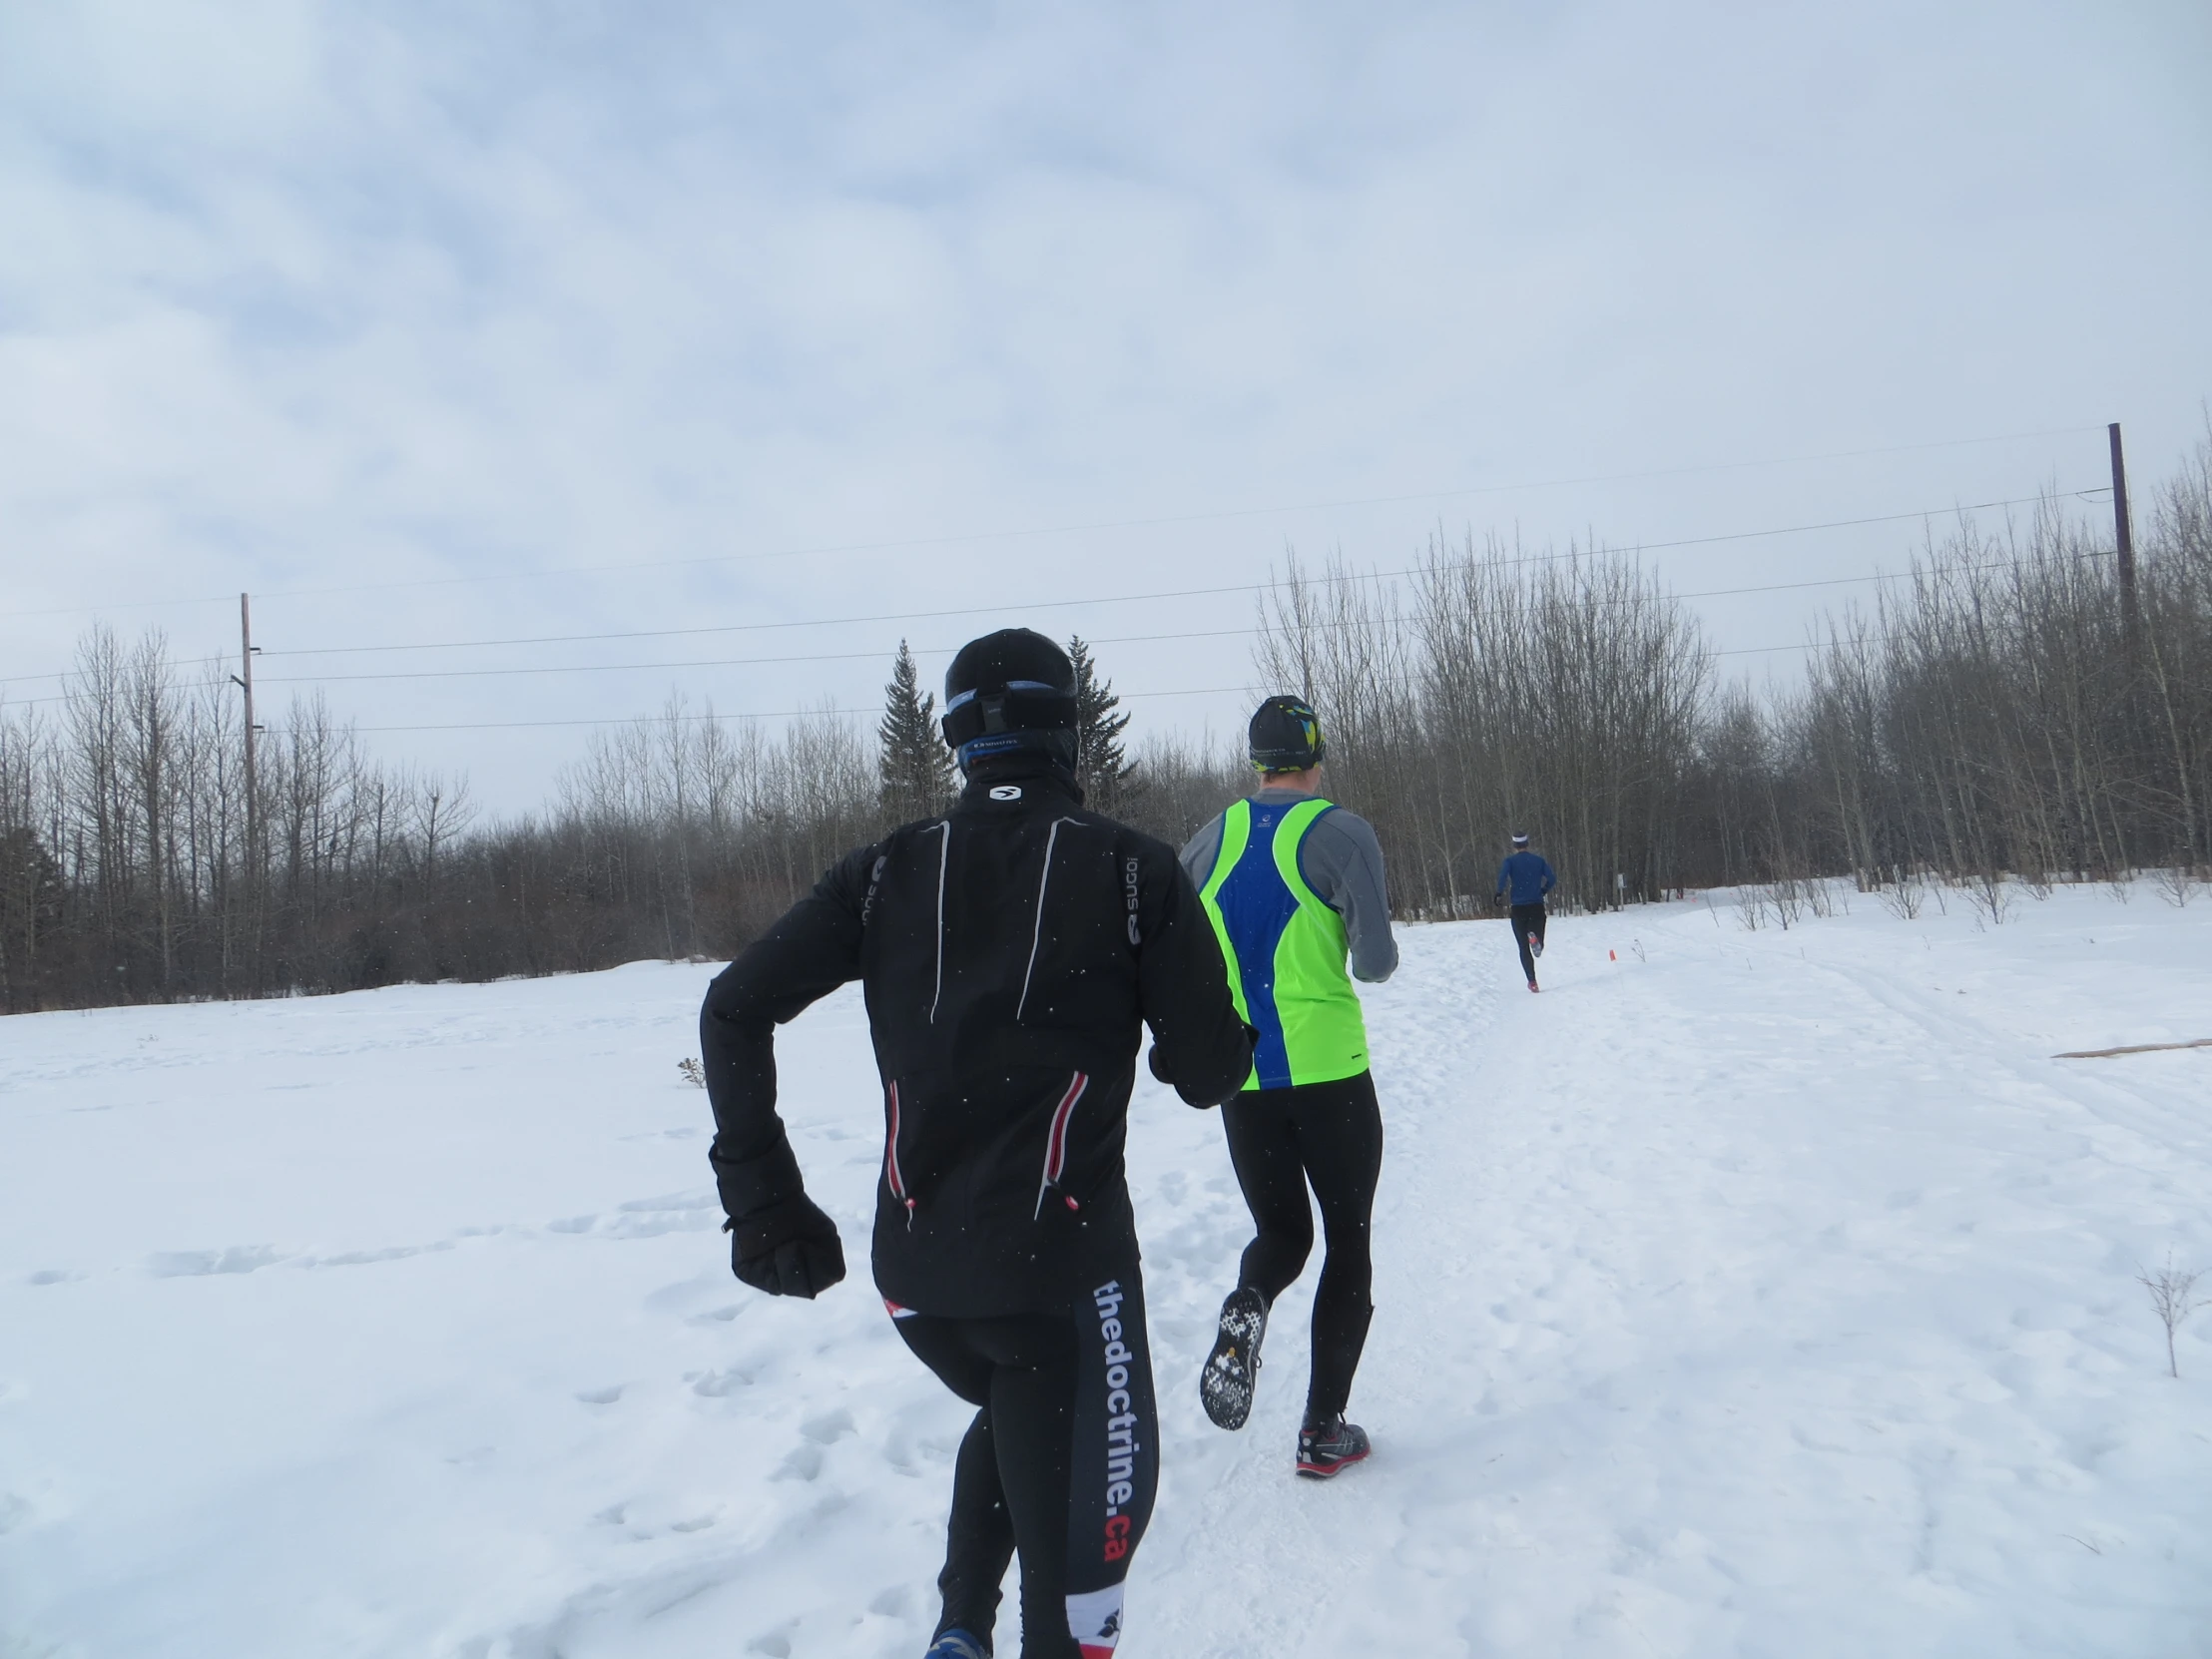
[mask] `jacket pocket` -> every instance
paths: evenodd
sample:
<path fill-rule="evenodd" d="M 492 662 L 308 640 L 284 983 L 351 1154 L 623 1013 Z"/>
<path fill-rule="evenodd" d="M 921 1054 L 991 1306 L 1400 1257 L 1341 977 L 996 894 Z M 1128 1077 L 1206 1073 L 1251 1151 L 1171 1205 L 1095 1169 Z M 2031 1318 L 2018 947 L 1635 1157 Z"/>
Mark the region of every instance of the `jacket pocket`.
<path fill-rule="evenodd" d="M 1032 1220 L 1041 1219 L 1047 1194 L 1058 1186 L 1066 1168 L 1069 1128 L 1073 1115 L 1088 1085 L 1089 1076 L 1079 1070 L 1071 1074 L 1048 1123 L 1041 1176 Z M 1070 1211 L 1080 1208 L 1074 1198 L 1063 1194 L 1063 1202 Z"/>
<path fill-rule="evenodd" d="M 912 1229 L 915 1201 L 907 1192 L 899 1163 L 899 1141 L 901 1129 L 901 1109 L 898 1083 L 894 1078 L 886 1086 L 886 1135 L 884 1165 L 884 1176 L 889 1192 L 905 1211 L 908 1229 Z"/>

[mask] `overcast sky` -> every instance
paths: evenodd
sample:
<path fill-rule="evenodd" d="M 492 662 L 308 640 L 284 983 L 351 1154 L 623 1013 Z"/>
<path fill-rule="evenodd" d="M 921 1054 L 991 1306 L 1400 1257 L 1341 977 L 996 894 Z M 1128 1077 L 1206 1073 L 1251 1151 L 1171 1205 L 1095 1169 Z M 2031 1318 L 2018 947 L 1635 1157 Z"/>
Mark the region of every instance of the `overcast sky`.
<path fill-rule="evenodd" d="M 270 700 L 311 683 L 388 758 L 467 771 L 495 809 L 529 807 L 585 741 L 582 723 L 651 711 L 675 688 L 732 714 L 872 703 L 902 635 L 933 677 L 962 638 L 1011 620 L 1089 636 L 1144 730 L 1241 728 L 1253 598 L 1217 589 L 1264 581 L 1287 551 L 1400 569 L 1432 528 L 1635 546 L 2086 489 L 2106 481 L 2103 421 L 2123 420 L 2139 487 L 2202 438 L 2212 368 L 2212 11 L 2201 0 L 1788 5 L 934 6 L 109 4 L 0 0 L 0 690 L 12 704 L 51 694 L 85 626 L 162 627 L 183 658 L 237 650 L 237 592 L 252 590 Z M 1923 533 L 1907 522 L 1651 550 L 1645 558 L 1681 593 L 1894 571 Z M 1867 586 L 1696 599 L 1727 674 L 1785 672 L 1809 618 Z M 320 655 L 320 649 L 678 630 L 629 640 Z M 330 676 L 645 663 L 615 671 L 397 679 Z"/>

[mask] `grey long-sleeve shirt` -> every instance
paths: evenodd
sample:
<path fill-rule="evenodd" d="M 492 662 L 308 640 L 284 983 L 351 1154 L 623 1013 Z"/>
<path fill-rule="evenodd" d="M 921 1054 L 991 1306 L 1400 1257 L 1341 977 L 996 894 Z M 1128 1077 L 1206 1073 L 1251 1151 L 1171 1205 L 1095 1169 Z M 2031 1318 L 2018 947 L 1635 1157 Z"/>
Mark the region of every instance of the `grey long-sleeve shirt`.
<path fill-rule="evenodd" d="M 1339 806 L 1316 821 L 1300 846 L 1300 873 L 1312 890 L 1342 916 L 1346 924 L 1353 977 L 1371 983 L 1385 981 L 1396 968 L 1399 955 L 1390 929 L 1380 844 L 1371 824 Z M 1221 846 L 1224 819 L 1219 816 L 1195 834 L 1179 855 L 1194 884 L 1202 887 L 1212 873 Z M 1294 805 L 1308 798 L 1298 791 L 1262 788 L 1251 799 L 1266 805 Z"/>

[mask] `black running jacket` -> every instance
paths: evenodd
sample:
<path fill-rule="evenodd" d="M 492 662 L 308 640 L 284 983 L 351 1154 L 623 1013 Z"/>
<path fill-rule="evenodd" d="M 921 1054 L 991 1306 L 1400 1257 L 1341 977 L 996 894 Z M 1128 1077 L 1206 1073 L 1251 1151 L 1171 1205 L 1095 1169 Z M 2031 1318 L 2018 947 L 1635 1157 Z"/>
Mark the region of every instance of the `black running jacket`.
<path fill-rule="evenodd" d="M 1213 929 L 1172 848 L 1082 807 L 1071 780 L 1040 763 L 1013 756 L 976 767 L 956 807 L 943 819 L 907 825 L 846 856 L 711 984 L 702 1015 L 702 1046 L 718 1132 L 710 1155 L 726 1212 L 740 1223 L 800 1193 L 802 1180 L 777 1111 L 772 1029 L 848 979 L 862 979 L 881 1086 L 885 1138 L 872 1251 L 877 1289 L 898 1306 L 957 1319 L 1060 1310 L 1091 1267 L 1131 1260 L 1135 1235 L 1122 1154 L 1141 1023 L 1153 1031 L 1156 1069 L 1194 1106 L 1234 1098 L 1251 1067 L 1249 1032 L 1235 1011 Z"/>

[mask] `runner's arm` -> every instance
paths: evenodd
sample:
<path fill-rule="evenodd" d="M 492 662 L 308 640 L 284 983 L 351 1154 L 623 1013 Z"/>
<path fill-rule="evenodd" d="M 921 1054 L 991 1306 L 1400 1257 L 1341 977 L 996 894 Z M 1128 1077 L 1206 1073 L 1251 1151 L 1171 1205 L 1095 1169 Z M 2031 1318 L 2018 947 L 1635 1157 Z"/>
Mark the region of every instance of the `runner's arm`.
<path fill-rule="evenodd" d="M 1153 1037 L 1152 1070 L 1191 1106 L 1210 1107 L 1234 1097 L 1251 1074 L 1252 1034 L 1235 1009 L 1217 936 L 1184 866 L 1173 859 L 1139 859 L 1138 962 L 1140 1009 Z"/>
<path fill-rule="evenodd" d="M 1211 875 L 1220 850 L 1224 827 L 1224 817 L 1218 815 L 1196 832 L 1179 853 L 1179 861 L 1195 888 L 1202 888 Z"/>
<path fill-rule="evenodd" d="M 711 983 L 702 1011 L 700 1031 L 707 1085 L 717 1127 L 709 1157 L 726 1212 L 737 1227 L 804 1196 L 803 1180 L 778 1111 L 773 1029 L 859 973 L 862 904 L 880 847 L 871 845 L 847 855 Z"/>
<path fill-rule="evenodd" d="M 1300 849 L 1300 870 L 1316 893 L 1345 919 L 1353 977 L 1376 984 L 1387 979 L 1397 966 L 1398 954 L 1390 926 L 1382 849 L 1371 824 L 1340 807 L 1316 821 Z"/>

